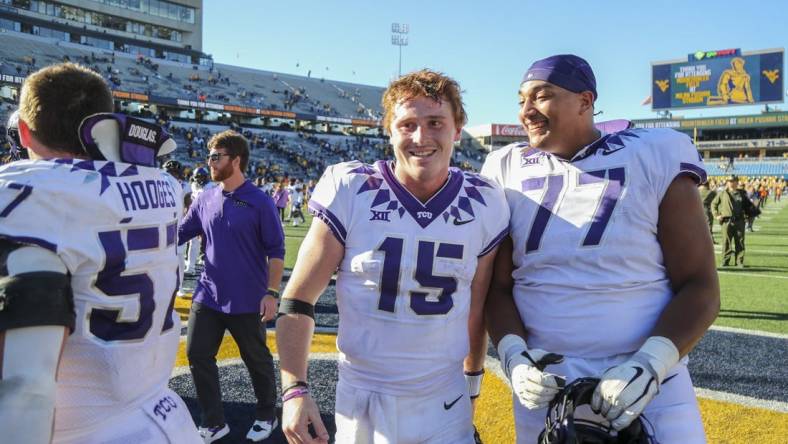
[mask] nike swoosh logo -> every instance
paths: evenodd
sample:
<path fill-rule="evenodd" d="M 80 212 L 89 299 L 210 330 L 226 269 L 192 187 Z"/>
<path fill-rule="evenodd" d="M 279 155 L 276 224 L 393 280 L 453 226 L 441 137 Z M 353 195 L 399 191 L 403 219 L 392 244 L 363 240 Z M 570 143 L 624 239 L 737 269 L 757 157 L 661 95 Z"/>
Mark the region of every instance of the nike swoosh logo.
<path fill-rule="evenodd" d="M 672 375 L 664 379 L 662 383 L 663 384 L 667 383 L 669 381 L 679 375 L 677 374 L 679 373 Z"/>
<path fill-rule="evenodd" d="M 625 388 L 629 386 L 631 384 L 643 374 L 644 370 L 640 367 L 634 367 L 635 373 L 635 374 L 629 381 L 626 385 Z"/>
<path fill-rule="evenodd" d="M 601 152 L 603 156 L 606 156 L 616 152 L 624 148 L 623 145 L 622 147 L 611 149 L 603 149 Z"/>
<path fill-rule="evenodd" d="M 444 402 L 444 406 L 443 404 L 445 410 L 449 410 L 450 409 L 462 398 L 463 394 L 460 394 L 456 399 L 449 403 Z"/>
<path fill-rule="evenodd" d="M 472 219 L 463 221 L 459 221 L 455 218 L 453 221 L 454 225 L 458 225 L 457 226 L 466 224 L 471 222 L 475 220 L 476 219 Z"/>

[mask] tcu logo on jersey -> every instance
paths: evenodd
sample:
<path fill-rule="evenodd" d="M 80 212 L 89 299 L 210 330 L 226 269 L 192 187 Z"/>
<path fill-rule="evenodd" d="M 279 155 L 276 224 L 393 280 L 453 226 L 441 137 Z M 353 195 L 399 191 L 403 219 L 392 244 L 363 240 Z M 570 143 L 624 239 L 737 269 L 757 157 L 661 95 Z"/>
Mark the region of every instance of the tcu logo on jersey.
<path fill-rule="evenodd" d="M 433 217 L 433 213 L 428 211 L 419 211 L 421 212 L 417 212 L 417 218 L 420 219 L 427 219 L 431 220 Z"/>
<path fill-rule="evenodd" d="M 371 216 L 370 221 L 384 221 L 389 222 L 389 215 L 390 211 L 379 211 L 371 210 L 372 215 Z"/>
<path fill-rule="evenodd" d="M 167 419 L 167 413 L 174 409 L 178 407 L 176 402 L 169 396 L 165 396 L 159 400 L 153 409 L 154 415 L 158 416 L 165 420 Z"/>

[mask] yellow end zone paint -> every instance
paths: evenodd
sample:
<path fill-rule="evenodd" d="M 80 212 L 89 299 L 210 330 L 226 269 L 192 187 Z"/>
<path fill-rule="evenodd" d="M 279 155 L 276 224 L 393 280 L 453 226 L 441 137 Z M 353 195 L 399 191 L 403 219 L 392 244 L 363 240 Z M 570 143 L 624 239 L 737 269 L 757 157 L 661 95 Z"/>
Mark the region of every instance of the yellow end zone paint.
<path fill-rule="evenodd" d="M 718 444 L 747 444 L 751 443 L 766 444 L 784 444 L 788 435 L 788 414 L 775 412 L 763 409 L 742 406 L 725 402 L 700 398 L 699 403 L 708 442 Z"/>
<path fill-rule="evenodd" d="M 318 334 L 313 337 L 312 345 L 310 351 L 314 353 L 336 353 L 336 335 Z M 223 340 L 217 355 L 217 361 L 241 357 L 238 348 L 231 336 L 226 335 Z M 180 343 L 175 365 L 177 367 L 189 365 L 185 350 L 186 343 L 184 338 Z M 270 330 L 267 335 L 267 345 L 271 353 L 277 353 L 277 349 L 274 332 Z"/>
<path fill-rule="evenodd" d="M 483 379 L 481 395 L 477 400 L 474 422 L 484 443 L 515 443 L 515 433 L 511 392 L 507 384 L 496 375 L 488 371 Z"/>

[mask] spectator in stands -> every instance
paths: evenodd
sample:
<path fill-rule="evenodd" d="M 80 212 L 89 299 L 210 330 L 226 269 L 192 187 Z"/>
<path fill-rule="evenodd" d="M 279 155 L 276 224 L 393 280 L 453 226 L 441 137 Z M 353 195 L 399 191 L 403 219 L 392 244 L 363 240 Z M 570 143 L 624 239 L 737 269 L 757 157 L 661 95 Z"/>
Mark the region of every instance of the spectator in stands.
<path fill-rule="evenodd" d="M 200 234 L 206 237 L 206 265 L 195 291 L 188 324 L 187 354 L 203 416 L 200 431 L 207 443 L 217 440 L 229 433 L 222 408 L 216 356 L 226 330 L 230 331 L 240 350 L 241 356 L 249 371 L 257 401 L 255 421 L 245 438 L 256 442 L 268 438 L 277 424 L 275 411 L 276 393 L 273 359 L 266 345 L 265 322 L 274 318 L 284 264 L 284 236 L 272 200 L 243 177 L 249 160 L 248 142 L 243 136 L 232 131 L 225 131 L 212 137 L 208 144 L 210 150 L 209 163 L 212 179 L 221 185 L 205 192 L 194 202 L 179 229 L 179 242 L 184 242 Z"/>

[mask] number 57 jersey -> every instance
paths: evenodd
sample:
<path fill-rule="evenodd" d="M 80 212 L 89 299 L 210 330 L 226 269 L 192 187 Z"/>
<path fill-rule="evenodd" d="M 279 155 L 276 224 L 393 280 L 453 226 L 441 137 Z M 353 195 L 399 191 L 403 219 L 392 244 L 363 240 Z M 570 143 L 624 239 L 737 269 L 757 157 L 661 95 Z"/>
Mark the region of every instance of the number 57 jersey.
<path fill-rule="evenodd" d="M 662 311 L 673 295 L 665 270 L 661 248 L 656 235 L 660 203 L 672 181 L 679 175 L 688 175 L 698 182 L 706 180 L 706 173 L 698 153 L 688 137 L 675 131 L 631 129 L 605 135 L 580 151 L 568 161 L 524 144 L 511 145 L 489 154 L 481 173 L 492 178 L 504 187 L 511 213 L 510 232 L 513 241 L 514 287 L 513 296 L 528 333 L 529 346 L 573 357 L 598 358 L 637 350 L 654 326 Z"/>
<path fill-rule="evenodd" d="M 346 250 L 337 275 L 336 293 L 340 319 L 338 337 L 340 379 L 353 387 L 398 396 L 420 396 L 462 372 L 462 360 L 469 350 L 468 321 L 471 298 L 470 289 L 479 258 L 493 250 L 508 232 L 508 209 L 502 189 L 490 181 L 451 167 L 446 184 L 426 203 L 422 203 L 398 182 L 393 173 L 393 164 L 381 161 L 369 166 L 356 161 L 334 165 L 328 168 L 317 185 L 309 204 L 310 211 L 325 222 Z"/>
<path fill-rule="evenodd" d="M 48 249 L 56 254 L 66 267 L 70 276 L 76 317 L 75 329 L 66 339 L 58 372 L 55 427 L 56 436 L 89 428 L 137 406 L 166 387 L 177 352 L 180 330 L 172 311 L 173 298 L 177 285 L 178 258 L 175 251 L 178 217 L 182 212 L 181 188 L 173 177 L 161 170 L 116 162 L 56 159 L 43 161 L 19 161 L 0 168 L 0 237 Z"/>

